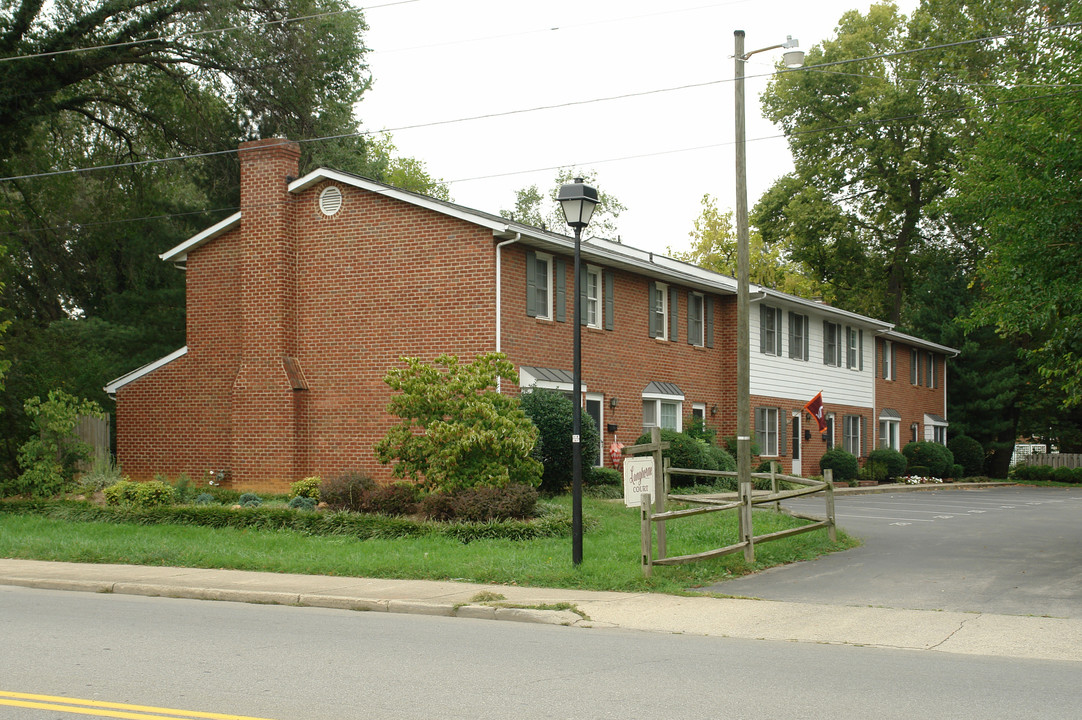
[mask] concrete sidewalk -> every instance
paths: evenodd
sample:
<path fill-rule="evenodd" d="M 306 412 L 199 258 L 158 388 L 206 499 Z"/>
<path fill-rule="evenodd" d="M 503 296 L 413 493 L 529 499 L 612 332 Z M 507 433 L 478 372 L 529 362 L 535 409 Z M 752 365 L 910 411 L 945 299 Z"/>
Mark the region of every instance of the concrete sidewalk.
<path fill-rule="evenodd" d="M 295 575 L 225 570 L 69 563 L 0 559 L 0 584 L 34 588 L 420 614 L 727 637 L 855 645 L 1034 659 L 1082 661 L 1082 620 L 1071 619 L 823 605 L 709 597 L 687 597 L 647 593 L 622 593 L 444 582 Z"/>

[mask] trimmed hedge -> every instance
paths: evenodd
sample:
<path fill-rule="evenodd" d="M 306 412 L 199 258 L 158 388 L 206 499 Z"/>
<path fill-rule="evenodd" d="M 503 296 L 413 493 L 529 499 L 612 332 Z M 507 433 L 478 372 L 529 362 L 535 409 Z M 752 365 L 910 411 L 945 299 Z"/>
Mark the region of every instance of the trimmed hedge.
<path fill-rule="evenodd" d="M 910 467 L 909 474 L 916 475 L 915 469 L 919 466 L 928 468 L 928 474 L 937 478 L 944 478 L 951 477 L 954 462 L 954 456 L 946 446 L 930 441 L 920 441 L 907 443 L 902 451 L 908 461 Z"/>
<path fill-rule="evenodd" d="M 868 454 L 868 464 L 880 463 L 885 469 L 887 479 L 892 479 L 901 477 L 905 475 L 908 462 L 905 456 L 899 451 L 889 448 L 879 448 L 872 451 Z"/>
<path fill-rule="evenodd" d="M 445 535 L 466 542 L 481 538 L 521 540 L 536 538 L 569 536 L 571 532 L 571 514 L 555 505 L 539 505 L 540 515 L 536 520 L 475 523 L 444 523 L 348 512 L 303 512 L 282 508 L 234 508 L 222 506 L 179 506 L 147 508 L 98 506 L 87 502 L 18 500 L 0 503 L 0 513 L 35 515 L 68 522 L 125 523 L 139 525 L 179 525 L 271 531 L 290 531 L 313 536 L 344 536 L 363 540 L 372 538 L 387 539 Z M 597 521 L 584 518 L 584 527 L 595 525 Z"/>
<path fill-rule="evenodd" d="M 819 464 L 822 470 L 831 469 L 833 473 L 833 481 L 846 482 L 857 479 L 859 472 L 859 466 L 857 458 L 851 453 L 841 448 L 836 447 L 826 451 L 820 460 Z"/>
<path fill-rule="evenodd" d="M 949 439 L 947 446 L 952 453 L 955 462 L 963 467 L 960 474 L 955 475 L 955 477 L 969 477 L 981 475 L 984 471 L 985 457 L 984 449 L 980 442 L 973 438 L 962 435 Z"/>
<path fill-rule="evenodd" d="M 671 467 L 678 468 L 709 470 L 736 470 L 735 460 L 725 451 L 702 440 L 683 433 L 672 430 L 663 429 L 660 434 L 662 442 L 669 442 L 671 447 L 663 452 L 663 457 L 669 458 Z M 671 477 L 672 487 L 681 487 L 694 485 L 698 482 L 708 482 L 708 479 L 698 476 L 673 473 Z M 640 436 L 634 444 L 645 444 L 651 442 L 649 433 Z M 719 467 L 720 462 L 725 463 L 726 467 Z"/>

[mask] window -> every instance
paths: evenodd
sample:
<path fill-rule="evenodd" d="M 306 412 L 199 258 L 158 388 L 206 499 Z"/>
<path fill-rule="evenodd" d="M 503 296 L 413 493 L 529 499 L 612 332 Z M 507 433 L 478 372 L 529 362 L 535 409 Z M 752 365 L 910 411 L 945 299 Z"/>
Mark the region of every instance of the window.
<path fill-rule="evenodd" d="M 585 273 L 583 312 L 585 324 L 590 327 L 601 328 L 602 288 L 602 277 L 600 268 L 588 266 Z"/>
<path fill-rule="evenodd" d="M 782 313 L 780 309 L 765 305 L 760 305 L 760 352 L 769 355 L 781 356 L 782 350 L 781 327 Z"/>
<path fill-rule="evenodd" d="M 944 445 L 946 445 L 946 427 L 937 425 L 932 427 L 933 433 L 933 442 Z"/>
<path fill-rule="evenodd" d="M 789 358 L 808 361 L 809 355 L 809 330 L 810 326 L 808 316 L 789 311 Z"/>
<path fill-rule="evenodd" d="M 919 423 L 915 422 L 911 424 L 911 441 L 916 443 L 919 439 Z"/>
<path fill-rule="evenodd" d="M 924 440 L 946 445 L 946 435 L 948 424 L 945 419 L 937 415 L 925 413 L 924 418 Z"/>
<path fill-rule="evenodd" d="M 671 383 L 661 382 L 650 382 L 642 392 L 643 406 L 643 424 L 644 432 L 648 432 L 650 428 L 657 427 L 679 431 L 682 431 L 682 411 L 684 396 L 679 387 Z"/>
<path fill-rule="evenodd" d="M 835 415 L 832 413 L 828 413 L 825 418 L 827 429 L 825 434 L 826 438 L 826 445 L 827 449 L 833 449 L 835 446 L 835 439 L 836 435 L 835 430 Z"/>
<path fill-rule="evenodd" d="M 824 364 L 831 366 L 840 367 L 842 363 L 841 336 L 841 325 L 824 321 L 823 325 L 824 343 Z"/>
<path fill-rule="evenodd" d="M 920 358 L 919 351 L 915 349 L 911 349 L 910 370 L 910 381 L 912 385 L 916 385 L 920 384 Z"/>
<path fill-rule="evenodd" d="M 900 450 L 900 418 L 881 416 L 879 422 L 879 447 Z"/>
<path fill-rule="evenodd" d="M 592 465 L 596 467 L 604 466 L 604 459 L 605 455 L 604 448 L 603 415 L 604 397 L 599 393 L 586 393 L 585 404 L 584 408 L 597 430 L 599 439 L 599 446 L 593 449 L 598 451 L 596 457 L 591 457 L 591 449 L 583 446 L 583 458 L 588 462 L 592 461 Z"/>
<path fill-rule="evenodd" d="M 768 408 L 763 407 L 755 409 L 755 436 L 760 452 L 760 456 L 766 456 L 775 457 L 779 455 L 779 428 L 778 424 L 779 412 L 777 408 Z"/>
<path fill-rule="evenodd" d="M 528 251 L 526 255 L 527 316 L 564 322 L 566 302 L 566 274 L 564 261 L 543 253 Z"/>
<path fill-rule="evenodd" d="M 682 431 L 681 422 L 682 402 L 672 400 L 650 399 L 643 399 L 643 431 L 647 432 L 653 427 Z"/>
<path fill-rule="evenodd" d="M 704 346 L 705 342 L 705 327 L 704 296 L 698 293 L 688 292 L 688 343 L 697 346 Z"/>
<path fill-rule="evenodd" d="M 882 357 L 881 361 L 882 375 L 883 379 L 888 380 L 894 380 L 894 347 L 892 341 L 884 340 L 882 344 Z"/>
<path fill-rule="evenodd" d="M 692 403 L 692 419 L 696 421 L 700 424 L 700 427 L 705 427 L 705 421 L 706 407 L 705 403 Z"/>
<path fill-rule="evenodd" d="M 938 385 L 936 374 L 936 368 L 935 357 L 933 353 L 929 352 L 927 356 L 926 386 L 932 388 L 937 387 Z"/>
<path fill-rule="evenodd" d="M 846 415 L 843 419 L 843 449 L 858 457 L 863 456 L 862 433 L 863 417 L 859 415 Z"/>
<path fill-rule="evenodd" d="M 670 312 L 668 286 L 663 283 L 657 283 L 651 282 L 649 286 L 649 312 L 649 331 L 650 337 L 665 339 L 669 338 L 669 316 Z"/>
<path fill-rule="evenodd" d="M 850 369 L 859 370 L 863 370 L 863 331 L 847 326 L 845 331 L 846 341 L 846 367 Z"/>

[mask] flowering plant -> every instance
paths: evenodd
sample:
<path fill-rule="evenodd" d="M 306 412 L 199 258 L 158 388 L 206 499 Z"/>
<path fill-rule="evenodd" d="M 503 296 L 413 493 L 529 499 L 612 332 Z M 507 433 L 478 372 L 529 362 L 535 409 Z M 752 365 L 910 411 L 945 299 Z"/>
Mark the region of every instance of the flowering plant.
<path fill-rule="evenodd" d="M 899 481 L 905 484 L 915 485 L 920 484 L 940 484 L 944 481 L 940 478 L 916 476 L 906 476 L 899 478 Z"/>
<path fill-rule="evenodd" d="M 222 486 L 228 478 L 228 470 L 223 469 L 221 470 L 212 470 L 214 469 L 208 471 L 208 485 L 214 487 Z"/>

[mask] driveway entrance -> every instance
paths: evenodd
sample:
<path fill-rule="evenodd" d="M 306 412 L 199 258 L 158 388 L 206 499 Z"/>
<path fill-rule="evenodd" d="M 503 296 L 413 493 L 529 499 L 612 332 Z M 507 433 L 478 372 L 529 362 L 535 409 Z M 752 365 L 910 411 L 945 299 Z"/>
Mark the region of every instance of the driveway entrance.
<path fill-rule="evenodd" d="M 1001 487 L 840 496 L 835 500 L 838 526 L 863 540 L 862 547 L 701 588 L 706 591 L 774 600 L 834 604 L 1082 618 L 1082 488 Z M 821 513 L 821 501 L 797 499 L 786 503 L 789 508 Z"/>

